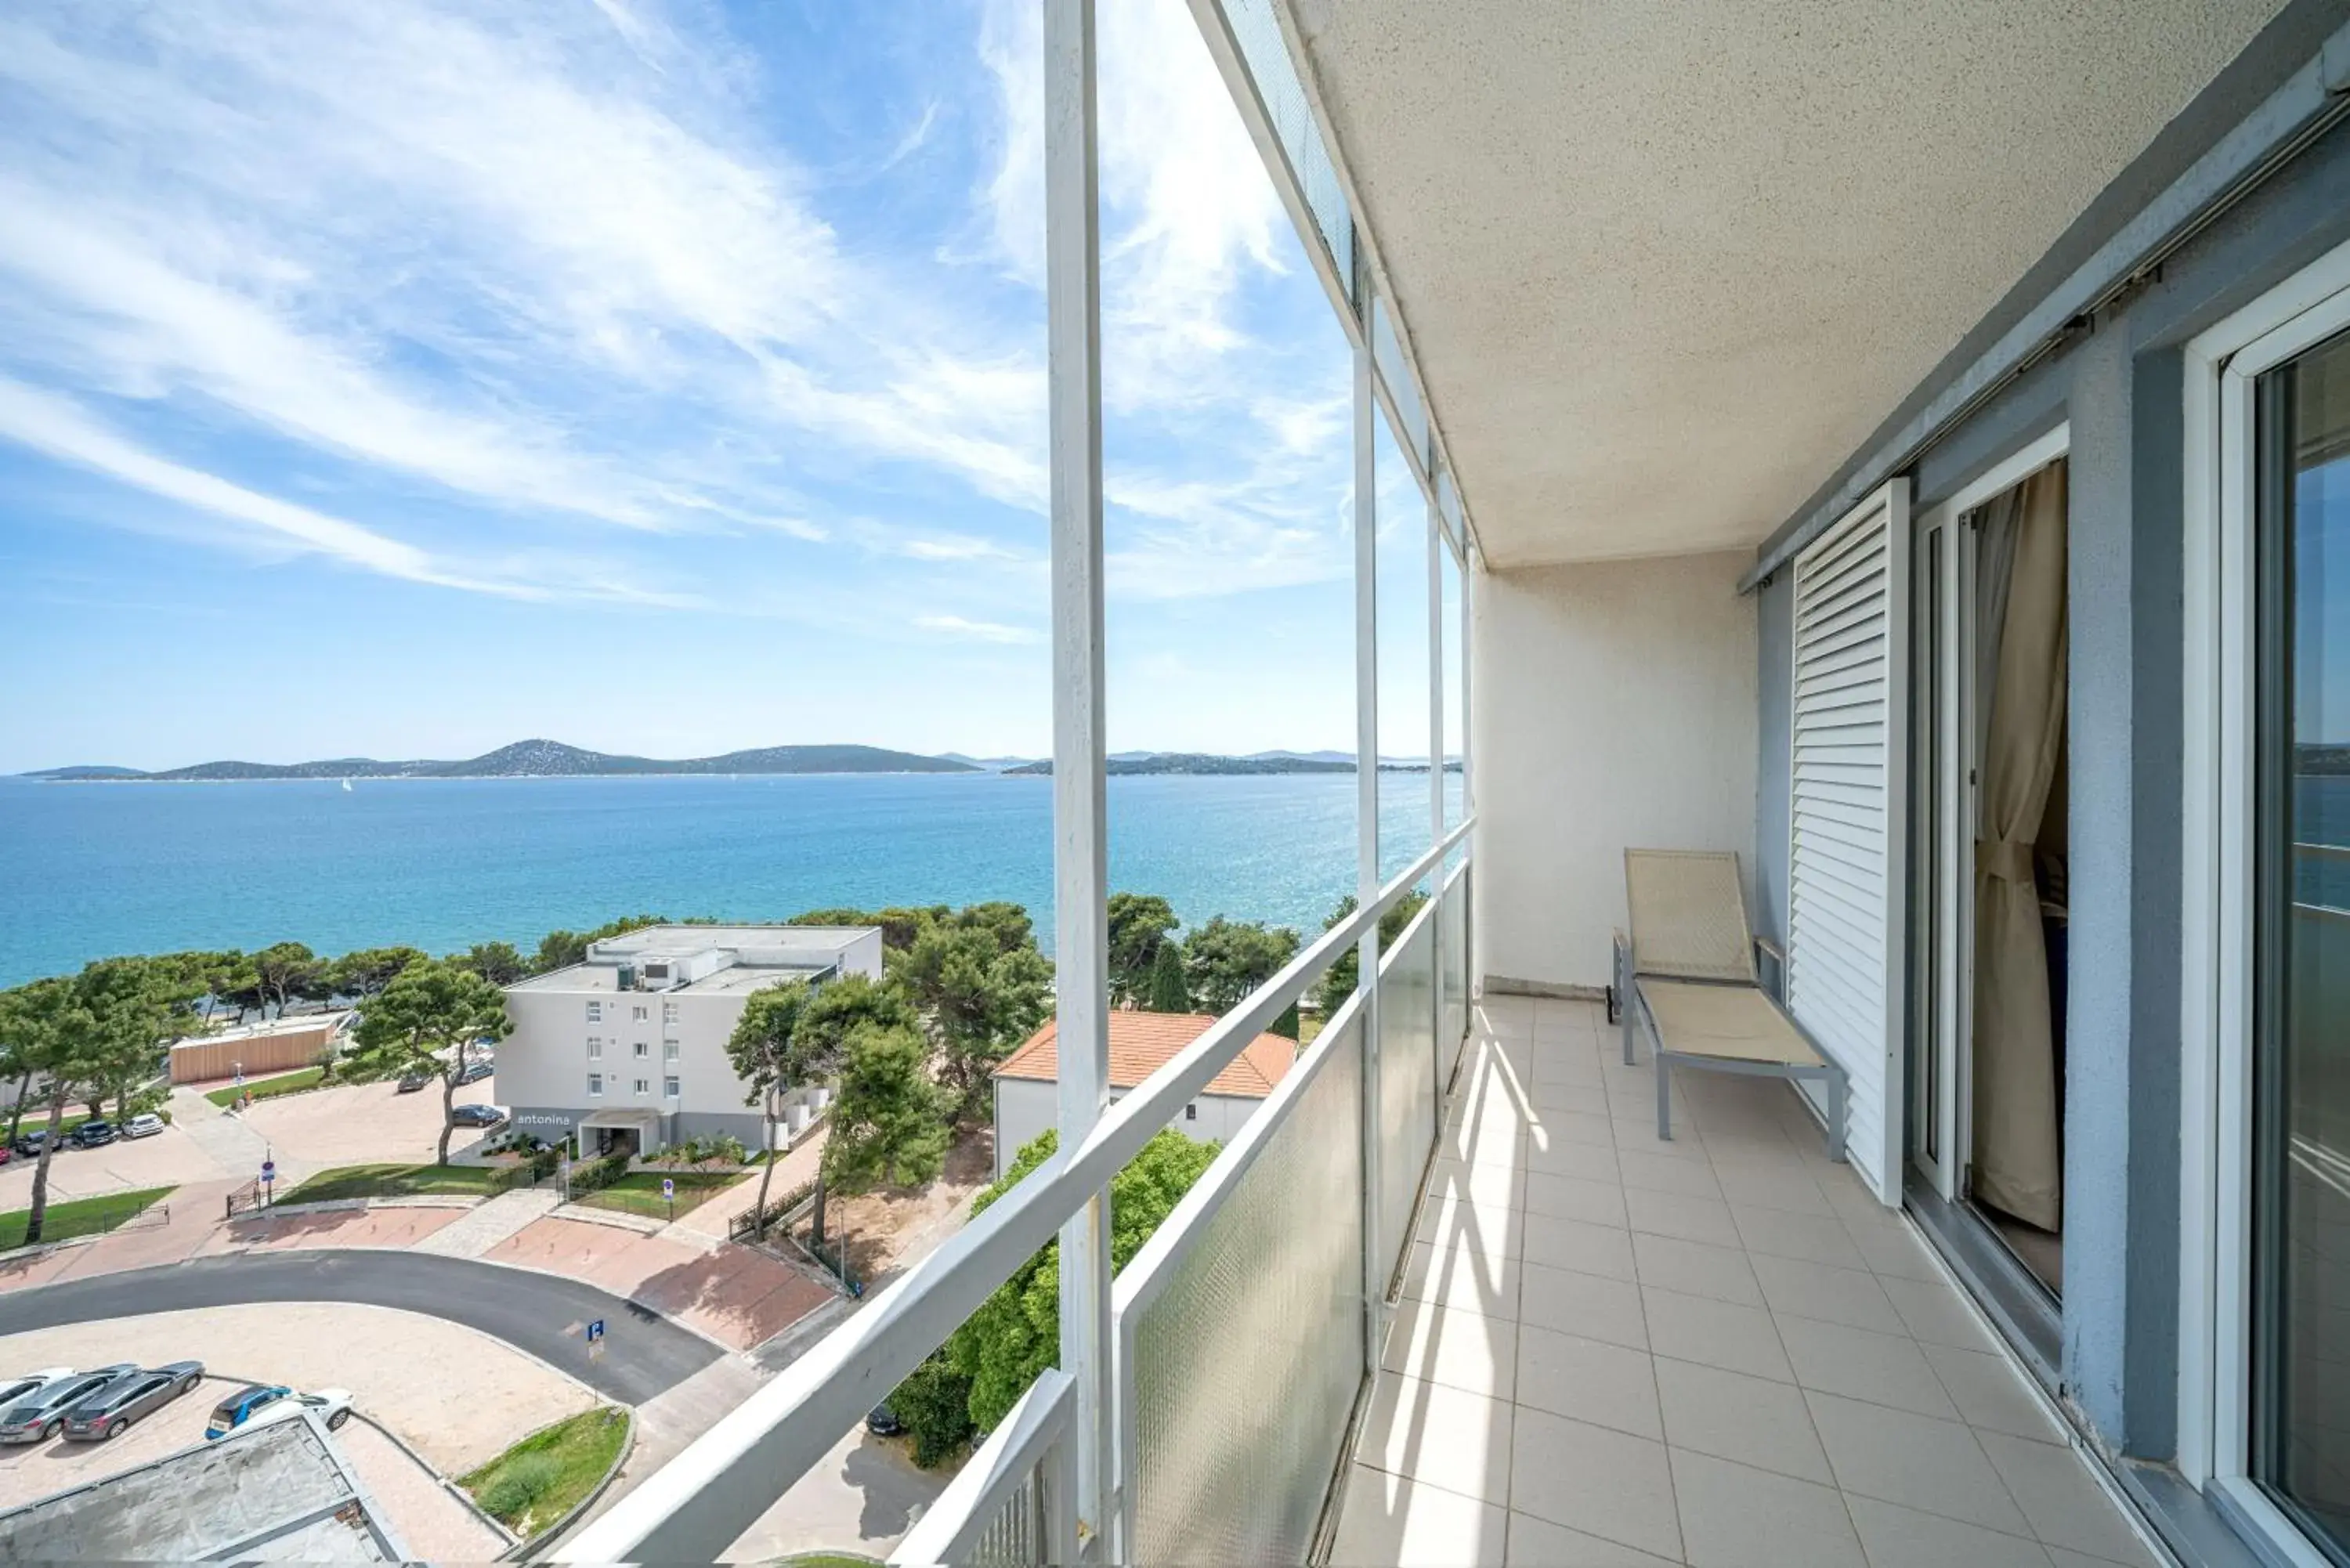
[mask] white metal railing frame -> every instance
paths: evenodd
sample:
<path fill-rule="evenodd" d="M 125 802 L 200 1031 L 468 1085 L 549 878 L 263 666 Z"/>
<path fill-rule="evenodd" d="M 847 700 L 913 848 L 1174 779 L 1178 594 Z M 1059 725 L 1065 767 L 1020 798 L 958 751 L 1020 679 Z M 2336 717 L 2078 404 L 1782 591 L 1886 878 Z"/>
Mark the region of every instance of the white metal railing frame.
<path fill-rule="evenodd" d="M 888 1559 L 893 1568 L 970 1562 L 1007 1506 L 1021 1501 L 1033 1510 L 1032 1536 L 1043 1564 L 1074 1563 L 1078 1554 L 1074 1531 L 1075 1453 L 1065 1438 L 1076 1409 L 1076 1384 L 1067 1373 L 1053 1367 L 1041 1374 Z"/>
<path fill-rule="evenodd" d="M 1255 992 L 1108 1110 L 1081 1145 L 1060 1149 L 922 1262 L 915 1265 L 552 1555 L 557 1562 L 718 1561 L 761 1514 L 889 1394 L 1097 1193 L 1228 1064 L 1347 950 L 1376 931 L 1378 920 L 1474 832 L 1471 814 L 1341 923 L 1324 933 Z M 1375 971 L 1366 965 L 1356 996 L 1360 1000 Z"/>

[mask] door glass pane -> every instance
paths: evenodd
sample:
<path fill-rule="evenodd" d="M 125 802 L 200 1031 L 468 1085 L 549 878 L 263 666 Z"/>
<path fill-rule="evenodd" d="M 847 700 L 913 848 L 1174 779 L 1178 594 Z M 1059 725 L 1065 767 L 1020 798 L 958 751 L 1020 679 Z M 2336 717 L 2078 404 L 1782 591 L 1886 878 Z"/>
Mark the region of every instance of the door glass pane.
<path fill-rule="evenodd" d="M 2258 1008 L 2253 1453 L 2256 1474 L 2314 1534 L 2350 1548 L 2350 338 L 2337 338 L 2262 379 L 2259 401 L 2262 625 L 2261 864 Z"/>

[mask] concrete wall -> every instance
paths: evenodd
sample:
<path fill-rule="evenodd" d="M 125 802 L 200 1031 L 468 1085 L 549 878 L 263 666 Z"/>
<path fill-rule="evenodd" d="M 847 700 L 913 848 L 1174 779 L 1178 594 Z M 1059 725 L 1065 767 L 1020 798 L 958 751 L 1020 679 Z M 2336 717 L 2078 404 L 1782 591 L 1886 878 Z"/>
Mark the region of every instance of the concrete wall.
<path fill-rule="evenodd" d="M 1009 1168 L 1023 1146 L 1057 1124 L 1057 1085 L 1052 1082 L 1020 1078 L 999 1078 L 994 1081 L 994 1172 L 999 1179 Z M 1264 1102 L 1258 1099 L 1203 1094 L 1189 1105 L 1190 1116 L 1180 1115 L 1168 1124 L 1198 1141 L 1229 1142 Z M 1128 1090 L 1113 1090 L 1112 1104 L 1123 1098 Z"/>
<path fill-rule="evenodd" d="M 1474 593 L 1476 783 L 1480 816 L 1474 918 L 1481 973 L 1489 980 L 1596 987 L 1607 983 L 1611 932 L 1623 921 L 1622 850 L 1633 846 L 1736 850 L 1751 877 L 1756 818 L 1757 666 L 1755 603 L 1734 590 L 1750 556 L 1735 552 L 1532 569 L 1481 576 Z"/>

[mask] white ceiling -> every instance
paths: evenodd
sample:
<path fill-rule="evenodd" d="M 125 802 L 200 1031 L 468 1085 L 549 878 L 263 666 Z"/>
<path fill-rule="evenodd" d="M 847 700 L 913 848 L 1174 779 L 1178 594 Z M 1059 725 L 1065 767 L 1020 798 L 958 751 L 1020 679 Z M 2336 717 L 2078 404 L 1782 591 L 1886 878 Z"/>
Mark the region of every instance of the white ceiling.
<path fill-rule="evenodd" d="M 1290 0 L 1314 73 L 1492 566 L 1502 566 L 1754 545 L 1802 504 L 2279 8 L 2280 0 Z"/>

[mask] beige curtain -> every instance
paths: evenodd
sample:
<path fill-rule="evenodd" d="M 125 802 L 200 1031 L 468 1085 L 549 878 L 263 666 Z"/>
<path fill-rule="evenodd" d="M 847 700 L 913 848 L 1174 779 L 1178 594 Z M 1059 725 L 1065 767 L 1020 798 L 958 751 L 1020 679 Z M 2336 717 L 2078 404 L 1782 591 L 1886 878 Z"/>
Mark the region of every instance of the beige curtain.
<path fill-rule="evenodd" d="M 2066 465 L 2061 461 L 2036 473 L 1986 509 L 2012 508 L 2012 558 L 2002 625 L 1979 627 L 1978 636 L 1997 636 L 1997 664 L 1982 750 L 1975 884 L 1977 919 L 1973 1026 L 1974 1191 L 1978 1197 L 2027 1222 L 2053 1231 L 2061 1227 L 2060 1093 L 2054 1057 L 2047 957 L 2033 852 L 2059 763 L 2064 732 L 2068 637 L 2066 615 Z"/>

